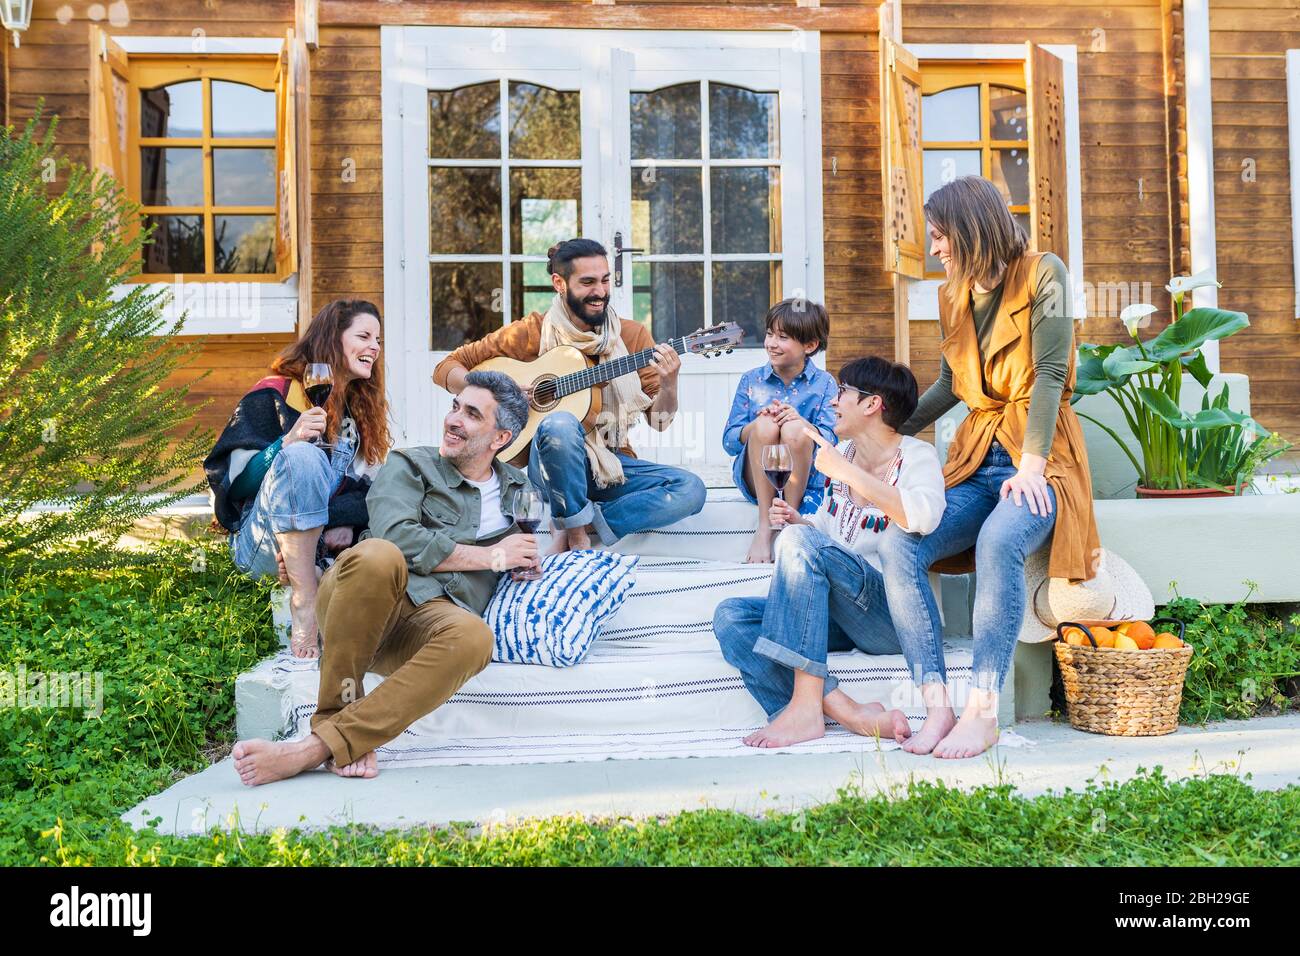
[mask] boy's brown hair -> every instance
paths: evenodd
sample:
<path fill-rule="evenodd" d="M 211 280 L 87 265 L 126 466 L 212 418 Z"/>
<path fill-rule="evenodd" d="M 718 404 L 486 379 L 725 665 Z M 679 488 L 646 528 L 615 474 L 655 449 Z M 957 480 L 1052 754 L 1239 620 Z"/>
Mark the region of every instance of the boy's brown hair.
<path fill-rule="evenodd" d="M 806 299 L 789 298 L 772 305 L 765 318 L 765 331 L 769 332 L 777 325 L 789 336 L 804 345 L 816 342 L 817 346 L 812 355 L 828 348 L 829 318 L 824 306 Z"/>

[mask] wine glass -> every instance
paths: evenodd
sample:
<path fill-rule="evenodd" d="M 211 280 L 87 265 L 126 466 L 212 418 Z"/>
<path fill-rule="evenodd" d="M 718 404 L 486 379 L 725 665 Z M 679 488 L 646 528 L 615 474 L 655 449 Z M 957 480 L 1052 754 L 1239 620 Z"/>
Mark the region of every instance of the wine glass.
<path fill-rule="evenodd" d="M 324 407 L 327 403 L 333 388 L 333 377 L 332 368 L 329 363 L 309 363 L 305 369 L 303 377 L 304 388 L 309 400 L 314 407 Z M 324 442 L 323 435 L 313 440 L 314 445 L 322 448 L 331 447 Z"/>
<path fill-rule="evenodd" d="M 788 446 L 784 444 L 765 445 L 762 450 L 762 467 L 767 478 L 775 489 L 776 495 L 779 499 L 784 500 L 783 490 L 789 479 L 792 469 L 792 461 Z M 778 529 L 786 527 L 783 520 L 780 524 L 773 526 Z"/>
<path fill-rule="evenodd" d="M 517 492 L 512 507 L 512 516 L 523 532 L 535 535 L 545 516 L 546 506 L 545 500 L 539 491 L 531 485 L 526 485 Z M 511 571 L 512 580 L 521 581 L 538 580 L 543 576 L 540 568 L 535 570 L 518 568 Z"/>

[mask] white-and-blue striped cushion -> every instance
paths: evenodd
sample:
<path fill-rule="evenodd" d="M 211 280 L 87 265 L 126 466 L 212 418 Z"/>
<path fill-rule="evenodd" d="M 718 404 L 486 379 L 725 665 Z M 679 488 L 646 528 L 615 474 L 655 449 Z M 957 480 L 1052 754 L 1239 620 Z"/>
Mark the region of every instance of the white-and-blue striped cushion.
<path fill-rule="evenodd" d="M 634 585 L 637 556 L 592 550 L 576 550 L 543 558 L 543 577 L 536 581 L 515 581 L 504 573 L 483 617 L 494 633 L 493 661 L 567 667 L 579 663 L 597 638 L 604 623 L 617 613 Z"/>

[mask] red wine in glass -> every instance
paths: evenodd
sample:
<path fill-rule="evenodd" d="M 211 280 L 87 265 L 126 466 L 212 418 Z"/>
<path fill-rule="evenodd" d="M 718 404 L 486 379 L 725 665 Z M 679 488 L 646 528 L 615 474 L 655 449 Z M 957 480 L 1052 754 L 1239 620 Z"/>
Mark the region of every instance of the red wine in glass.
<path fill-rule="evenodd" d="M 792 471 L 792 461 L 788 446 L 781 444 L 763 446 L 762 452 L 762 468 L 767 478 L 776 490 L 777 497 L 784 501 L 783 490 L 788 481 Z M 782 522 L 775 528 L 783 528 L 786 524 Z"/>
<path fill-rule="evenodd" d="M 324 407 L 332 391 L 333 380 L 332 367 L 327 363 L 309 363 L 304 370 L 303 385 L 308 398 L 314 407 Z M 318 437 L 312 442 L 319 447 L 325 448 L 330 447 L 324 442 L 323 437 Z"/>
<path fill-rule="evenodd" d="M 522 531 L 527 534 L 536 534 L 545 514 L 546 503 L 542 495 L 535 487 L 529 485 L 520 489 L 516 494 L 512 508 L 512 516 Z M 534 570 L 519 568 L 511 570 L 512 580 L 538 580 L 543 576 L 540 569 Z"/>

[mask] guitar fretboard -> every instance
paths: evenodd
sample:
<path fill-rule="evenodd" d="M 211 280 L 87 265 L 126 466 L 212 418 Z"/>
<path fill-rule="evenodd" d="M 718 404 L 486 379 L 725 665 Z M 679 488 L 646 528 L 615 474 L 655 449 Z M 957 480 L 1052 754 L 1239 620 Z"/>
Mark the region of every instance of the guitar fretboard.
<path fill-rule="evenodd" d="M 560 398 L 604 383 L 618 377 L 638 371 L 650 364 L 655 353 L 654 348 L 649 348 L 557 378 L 554 383 L 554 397 Z M 666 342 L 679 354 L 684 354 L 686 350 L 686 337 L 684 336 Z"/>

